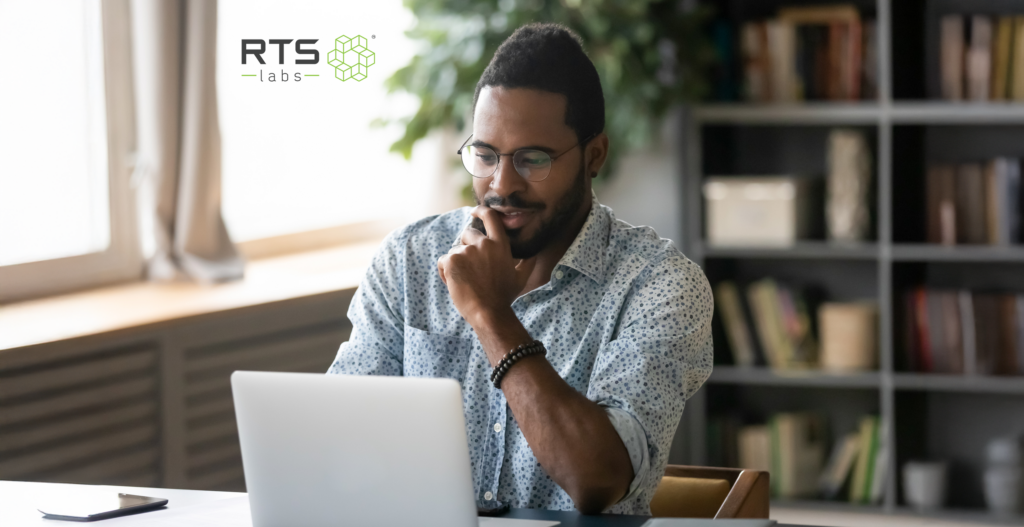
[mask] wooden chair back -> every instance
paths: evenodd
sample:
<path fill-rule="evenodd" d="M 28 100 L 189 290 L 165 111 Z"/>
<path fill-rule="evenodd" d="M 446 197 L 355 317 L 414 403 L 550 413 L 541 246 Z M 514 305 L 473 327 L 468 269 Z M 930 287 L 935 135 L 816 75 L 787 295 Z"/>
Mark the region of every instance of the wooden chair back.
<path fill-rule="evenodd" d="M 651 503 L 652 515 L 656 517 L 680 517 L 724 519 L 733 518 L 756 518 L 767 519 L 769 515 L 769 473 L 761 471 L 726 468 L 668 465 L 663 478 L 656 491 Z"/>

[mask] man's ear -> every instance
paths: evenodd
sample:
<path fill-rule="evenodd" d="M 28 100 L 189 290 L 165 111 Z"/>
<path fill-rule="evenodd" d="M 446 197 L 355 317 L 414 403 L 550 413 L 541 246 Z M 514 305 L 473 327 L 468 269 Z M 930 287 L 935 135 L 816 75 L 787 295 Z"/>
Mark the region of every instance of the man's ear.
<path fill-rule="evenodd" d="M 609 148 L 609 140 L 607 135 L 602 132 L 591 140 L 586 147 L 587 172 L 591 178 L 596 177 L 607 160 Z"/>

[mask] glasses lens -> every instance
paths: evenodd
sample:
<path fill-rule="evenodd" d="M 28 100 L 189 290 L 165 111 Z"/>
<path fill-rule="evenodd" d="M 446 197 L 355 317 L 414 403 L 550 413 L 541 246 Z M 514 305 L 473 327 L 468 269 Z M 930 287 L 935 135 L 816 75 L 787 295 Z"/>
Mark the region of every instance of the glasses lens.
<path fill-rule="evenodd" d="M 462 149 L 462 158 L 464 166 L 474 177 L 481 178 L 485 178 L 491 176 L 495 171 L 499 161 L 498 155 L 492 150 L 486 147 L 471 146 L 467 145 Z"/>
<path fill-rule="evenodd" d="M 552 162 L 551 158 L 547 153 L 537 150 L 518 150 L 513 157 L 513 164 L 519 174 L 526 179 L 532 181 L 544 180 L 547 176 Z"/>

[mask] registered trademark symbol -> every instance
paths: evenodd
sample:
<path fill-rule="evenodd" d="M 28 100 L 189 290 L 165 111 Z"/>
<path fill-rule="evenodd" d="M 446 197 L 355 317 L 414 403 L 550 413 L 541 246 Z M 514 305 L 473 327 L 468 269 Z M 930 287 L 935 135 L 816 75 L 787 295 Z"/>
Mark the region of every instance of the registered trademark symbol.
<path fill-rule="evenodd" d="M 375 35 L 372 34 L 371 37 L 371 39 L 375 39 L 376 38 Z"/>

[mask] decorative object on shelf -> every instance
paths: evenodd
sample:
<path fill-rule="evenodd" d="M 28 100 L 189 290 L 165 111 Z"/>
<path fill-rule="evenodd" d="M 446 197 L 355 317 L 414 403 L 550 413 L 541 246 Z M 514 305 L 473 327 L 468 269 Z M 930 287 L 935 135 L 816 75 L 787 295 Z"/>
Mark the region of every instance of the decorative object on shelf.
<path fill-rule="evenodd" d="M 1024 512 L 1024 466 L 1022 462 L 1022 442 L 1019 436 L 998 437 L 990 441 L 986 447 L 987 467 L 983 475 L 985 501 L 990 510 L 997 515 L 1012 515 Z"/>
<path fill-rule="evenodd" d="M 876 302 L 866 301 L 864 302 L 838 303 L 831 302 L 822 304 L 818 309 L 818 327 L 820 344 L 819 365 L 823 370 L 835 372 L 847 372 L 873 370 L 877 367 L 878 309 Z"/>
<path fill-rule="evenodd" d="M 940 510 L 945 503 L 947 491 L 947 463 L 942 461 L 909 461 L 903 465 L 903 493 L 908 504 L 921 512 Z"/>
<path fill-rule="evenodd" d="M 782 247 L 794 245 L 797 240 L 807 238 L 813 230 L 813 187 L 819 180 L 804 177 L 782 176 L 751 176 L 745 177 L 724 176 L 707 178 L 703 186 L 708 244 L 716 246 L 769 246 Z"/>
<path fill-rule="evenodd" d="M 849 129 L 836 129 L 830 133 L 828 141 L 828 165 L 826 199 L 826 223 L 829 240 L 844 242 L 856 242 L 865 240 L 869 232 L 870 224 L 869 191 L 870 192 L 872 156 L 863 132 Z"/>

